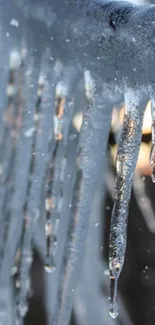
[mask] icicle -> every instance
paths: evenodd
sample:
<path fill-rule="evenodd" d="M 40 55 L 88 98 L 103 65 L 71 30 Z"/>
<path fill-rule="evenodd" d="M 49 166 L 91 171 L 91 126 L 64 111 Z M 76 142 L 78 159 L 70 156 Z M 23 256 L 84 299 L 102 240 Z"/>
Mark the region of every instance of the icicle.
<path fill-rule="evenodd" d="M 37 126 L 36 133 L 33 146 L 32 159 L 30 173 L 30 179 L 28 191 L 28 196 L 27 203 L 25 209 L 25 224 L 23 232 L 22 254 L 21 258 L 20 273 L 20 281 L 21 285 L 19 297 L 19 311 L 21 316 L 23 317 L 27 311 L 27 301 L 29 289 L 29 277 L 30 269 L 32 262 L 32 242 L 37 223 L 40 216 L 40 200 L 42 187 L 48 162 L 47 160 L 49 147 L 49 141 L 53 139 L 53 125 L 52 118 L 53 120 L 54 98 L 55 88 L 57 80 L 61 71 L 54 71 L 55 67 L 51 68 L 49 51 L 48 50 L 43 58 L 43 62 L 42 75 L 45 83 L 42 98 L 41 110 L 42 116 L 40 120 L 36 119 Z M 38 111 L 34 113 L 38 115 Z M 39 92 L 40 95 L 40 89 Z"/>
<path fill-rule="evenodd" d="M 27 300 L 28 298 L 28 294 L 30 291 L 30 269 L 32 262 L 33 258 L 32 253 L 32 234 L 30 230 L 33 226 L 30 222 L 30 218 L 27 214 L 27 204 L 25 207 L 25 217 L 22 234 L 20 248 L 21 246 L 21 254 L 17 267 L 17 277 L 15 283 L 16 287 L 17 313 L 17 318 L 20 324 L 22 319 L 26 314 L 28 310 L 28 304 Z M 36 142 L 37 132 L 40 126 L 40 121 L 41 117 L 40 112 L 40 106 L 42 98 L 44 88 L 45 84 L 44 80 L 41 75 L 38 82 L 38 89 L 37 94 L 38 96 L 36 106 L 34 113 L 34 132 L 28 136 L 27 133 L 29 132 L 25 132 L 25 137 L 33 136 L 32 147 L 32 155 L 29 178 L 30 178 L 27 191 L 29 191 L 31 184 L 31 177 L 33 180 L 34 158 L 34 154 Z"/>
<path fill-rule="evenodd" d="M 24 82 L 25 86 L 23 90 L 23 111 L 22 116 L 24 117 L 22 126 L 20 130 L 20 141 L 16 155 L 15 167 L 14 174 L 14 190 L 10 202 L 10 220 L 7 232 L 5 246 L 7 253 L 3 258 L 1 268 L 1 273 L 4 274 L 6 269 L 10 270 L 14 262 L 15 253 L 20 240 L 23 222 L 23 210 L 26 199 L 29 174 L 31 159 L 32 141 L 32 137 L 25 137 L 25 132 L 34 125 L 33 117 L 35 105 L 37 91 L 36 90 L 38 82 L 38 70 L 35 63 L 30 56 L 31 61 L 28 65 L 28 69 L 24 73 L 25 78 Z"/>
<path fill-rule="evenodd" d="M 155 184 L 155 105 L 154 100 L 152 100 L 151 105 L 152 121 L 152 145 L 150 155 L 150 164 L 152 168 L 152 180 Z"/>
<path fill-rule="evenodd" d="M 55 225 L 52 219 L 53 214 L 55 218 L 58 196 L 58 182 L 60 170 L 61 159 L 60 154 L 61 156 L 61 146 L 63 139 L 63 126 L 64 106 L 65 98 L 67 90 L 63 83 L 59 82 L 56 88 L 56 96 L 57 100 L 56 111 L 54 118 L 54 127 L 55 147 L 53 152 L 51 156 L 51 165 L 49 169 L 49 181 L 46 198 L 46 219 L 45 223 L 46 239 L 46 259 L 45 270 L 48 272 L 53 272 L 55 269 L 55 263 L 53 255 L 52 257 L 52 252 L 53 248 L 57 246 L 57 240 L 55 235 L 54 237 L 54 229 Z"/>
<path fill-rule="evenodd" d="M 66 162 L 66 151 L 69 129 L 72 117 L 73 111 L 72 103 L 69 107 L 69 98 L 74 90 L 75 91 L 78 80 L 76 70 L 68 68 L 65 75 L 64 73 L 63 81 L 59 82 L 56 89 L 56 95 L 57 101 L 56 114 L 54 117 L 54 132 L 56 141 L 51 164 L 49 168 L 48 174 L 48 182 L 46 198 L 46 220 L 45 224 L 46 238 L 46 259 L 45 270 L 48 272 L 53 272 L 55 269 L 55 258 L 57 246 L 57 234 L 59 225 L 60 215 L 63 198 L 63 186 L 64 174 Z"/>
<path fill-rule="evenodd" d="M 24 86 L 24 75 L 23 62 L 21 61 L 20 52 L 15 51 L 10 54 L 10 74 L 8 88 L 10 87 L 15 90 L 8 93 L 8 108 L 7 115 L 9 119 L 5 128 L 4 128 L 2 150 L 1 154 L 1 158 L 3 169 L 1 177 L 0 185 L 1 197 L 0 212 L 1 218 L 0 239 L 0 250 L 2 257 L 4 252 L 3 248 L 5 240 L 5 233 L 6 233 L 9 221 L 9 207 L 8 203 L 11 198 L 12 193 L 13 189 L 14 173 L 15 165 L 16 151 L 19 145 L 20 132 L 20 128 L 22 121 L 23 94 Z"/>
<path fill-rule="evenodd" d="M 25 243 L 23 243 L 24 232 L 27 226 L 26 219 L 26 215 L 25 218 L 25 222 L 23 228 L 22 238 L 20 243 L 20 247 L 17 251 L 14 265 L 12 268 L 12 275 L 15 276 L 15 288 L 17 299 L 16 297 L 17 303 L 17 318 L 19 318 L 19 325 L 22 321 L 21 317 L 23 317 L 25 311 L 26 314 L 27 308 L 27 299 L 26 302 L 22 301 L 22 304 L 19 303 L 20 299 L 19 300 L 20 294 L 20 290 L 22 281 L 21 276 L 22 273 L 22 278 L 25 271 L 25 265 L 23 265 L 23 260 L 31 265 L 31 256 L 29 259 L 22 255 L 27 254 L 21 250 Z M 37 93 L 38 97 L 36 107 L 34 113 L 34 129 L 35 131 L 33 135 L 32 152 L 34 152 L 35 148 L 35 144 L 36 132 L 39 126 L 40 118 L 40 105 L 43 92 L 44 84 L 44 80 L 40 77 L 38 83 L 38 91 Z M 26 288 L 26 298 L 27 296 L 27 292 L 30 291 L 29 288 L 29 280 L 30 282 L 29 278 L 27 281 Z M 31 168 L 32 170 L 33 164 L 33 159 L 32 157 Z M 30 246 L 30 255 L 31 253 L 31 244 Z M 28 279 L 29 276 L 29 271 L 27 277 Z M 25 56 L 25 53 L 22 54 Z"/>
<path fill-rule="evenodd" d="M 118 279 L 123 266 L 126 247 L 126 240 L 128 207 L 131 193 L 132 180 L 135 167 L 138 155 L 141 139 L 141 133 L 144 110 L 146 106 L 147 101 L 141 97 L 140 96 L 138 91 L 136 95 L 136 93 L 132 92 L 125 93 L 125 110 L 123 126 L 118 146 L 116 165 L 116 182 L 114 198 L 114 204 L 111 221 L 110 239 L 109 246 L 109 257 L 110 279 L 110 315 L 114 318 L 118 315 L 116 303 L 117 287 Z"/>
<path fill-rule="evenodd" d="M 0 138 L 1 143 L 0 150 L 0 164 L 1 168 L 0 177 L 1 194 L 0 209 L 0 216 L 2 216 L 2 203 L 4 203 L 5 190 L 4 183 L 6 186 L 10 164 L 12 154 L 14 146 L 13 142 L 13 132 L 16 116 L 16 97 L 19 79 L 19 66 L 20 58 L 19 53 L 14 51 L 10 55 L 10 70 L 8 83 L 7 88 L 7 97 L 8 101 L 6 113 L 4 115 L 4 123 L 3 134 L 1 134 L 1 140 Z"/>
<path fill-rule="evenodd" d="M 46 256 L 46 264 L 45 269 L 52 272 L 55 268 L 55 252 L 57 245 L 57 233 L 59 220 L 59 216 L 61 208 L 61 199 L 63 189 L 62 187 L 63 182 L 64 170 L 65 166 L 63 166 L 65 162 L 65 158 L 63 157 L 65 153 L 65 149 L 63 146 L 63 131 L 59 126 L 59 132 L 62 134 L 61 139 L 58 135 L 56 142 L 56 146 L 53 155 L 53 163 L 51 168 L 51 172 L 50 182 L 48 188 L 48 193 L 46 199 L 46 223 L 45 225 L 47 242 L 46 247 L 47 247 Z"/>
<path fill-rule="evenodd" d="M 69 221 L 66 241 L 63 254 L 63 258 L 61 266 L 54 314 L 52 325 L 68 325 L 74 297 L 74 291 L 78 281 L 82 262 L 89 223 L 89 218 L 92 206 L 92 202 L 100 175 L 101 168 L 103 168 L 104 158 L 106 151 L 110 125 L 112 108 L 106 93 L 102 93 L 102 84 L 101 80 L 97 83 L 91 76 L 89 70 L 85 74 L 86 95 L 87 97 L 88 107 L 84 114 L 84 118 L 80 136 L 79 149 L 77 160 L 77 166 L 76 179 L 73 194 L 71 214 Z"/>

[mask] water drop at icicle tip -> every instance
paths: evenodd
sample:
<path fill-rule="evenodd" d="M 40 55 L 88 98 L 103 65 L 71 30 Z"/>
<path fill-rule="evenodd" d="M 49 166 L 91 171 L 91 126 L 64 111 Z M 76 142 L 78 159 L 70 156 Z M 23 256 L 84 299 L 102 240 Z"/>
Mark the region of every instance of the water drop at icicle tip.
<path fill-rule="evenodd" d="M 27 303 L 23 304 L 19 304 L 18 307 L 19 313 L 22 318 L 26 316 L 24 315 L 26 315 L 28 311 L 28 307 Z"/>
<path fill-rule="evenodd" d="M 110 295 L 109 299 L 110 297 L 109 312 L 110 315 L 114 320 L 118 315 L 117 298 L 117 290 L 118 280 L 117 276 L 116 278 L 112 275 L 112 271 L 111 273 L 110 278 Z"/>
<path fill-rule="evenodd" d="M 46 263 L 44 266 L 44 270 L 48 273 L 53 273 L 56 269 L 56 265 L 54 263 L 52 264 Z"/>
<path fill-rule="evenodd" d="M 110 315 L 114 320 L 118 315 L 117 304 L 115 303 L 111 304 L 110 305 L 109 313 Z"/>

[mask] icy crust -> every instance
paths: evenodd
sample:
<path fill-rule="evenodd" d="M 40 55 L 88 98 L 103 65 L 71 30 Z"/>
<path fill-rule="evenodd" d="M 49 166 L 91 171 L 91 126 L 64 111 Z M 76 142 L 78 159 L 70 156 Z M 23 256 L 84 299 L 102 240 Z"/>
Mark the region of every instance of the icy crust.
<path fill-rule="evenodd" d="M 148 70 L 151 71 L 149 60 L 153 60 L 152 45 L 148 44 L 153 42 L 153 36 L 154 6 L 140 6 L 122 1 L 113 1 L 109 2 L 99 1 L 58 1 L 54 0 L 49 3 L 45 1 L 44 5 L 39 2 L 35 2 L 30 1 L 31 6 L 25 5 L 26 9 L 26 16 L 29 22 L 29 27 L 32 31 L 31 36 L 34 41 L 36 53 L 42 51 L 44 46 L 51 47 L 53 60 L 59 59 L 66 64 L 68 62 L 80 69 L 85 68 L 92 71 L 103 79 L 113 89 L 119 87 L 121 91 L 123 87 L 123 78 L 127 82 L 128 86 L 134 87 L 135 83 L 139 85 L 145 85 L 146 79 L 146 74 L 143 60 L 147 60 Z M 147 54 L 148 59 L 144 58 L 144 46 L 146 51 L 146 47 L 150 49 Z M 40 38 L 40 45 L 36 44 L 35 37 L 36 33 L 38 42 Z M 35 10 L 31 10 L 31 7 L 35 6 Z M 44 13 L 48 10 L 48 16 Z M 134 56 L 134 60 L 130 59 Z M 21 10 L 23 11 L 24 5 Z"/>

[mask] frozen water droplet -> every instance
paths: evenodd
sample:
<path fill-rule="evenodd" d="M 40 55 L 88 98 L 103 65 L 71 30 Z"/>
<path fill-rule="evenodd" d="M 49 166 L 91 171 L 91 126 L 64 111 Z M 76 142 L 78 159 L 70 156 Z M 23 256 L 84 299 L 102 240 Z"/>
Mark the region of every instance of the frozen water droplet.
<path fill-rule="evenodd" d="M 21 286 L 20 280 L 17 280 L 15 283 L 16 288 L 19 289 Z"/>
<path fill-rule="evenodd" d="M 10 60 L 9 64 L 10 62 L 10 68 L 13 69 L 17 69 L 20 65 L 21 60 L 20 55 L 21 54 L 17 51 L 15 50 L 11 52 L 9 62 Z"/>
<path fill-rule="evenodd" d="M 52 273 L 56 270 L 56 266 L 52 264 L 53 265 L 46 264 L 45 263 L 44 268 L 47 273 Z"/>
<path fill-rule="evenodd" d="M 17 272 L 17 266 L 15 264 L 11 269 L 11 275 L 14 276 Z"/>
<path fill-rule="evenodd" d="M 95 228 L 99 226 L 99 223 L 96 223 L 95 226 Z"/>
<path fill-rule="evenodd" d="M 35 128 L 33 127 L 31 128 L 26 131 L 25 131 L 24 135 L 26 136 L 24 137 L 30 137 L 34 134 L 35 130 Z"/>
<path fill-rule="evenodd" d="M 19 27 L 19 21 L 18 20 L 13 18 L 10 22 L 10 25 L 15 27 Z"/>
<path fill-rule="evenodd" d="M 28 311 L 28 307 L 27 304 L 21 305 L 21 303 L 18 307 L 20 315 L 22 316 L 20 317 L 24 317 Z"/>
<path fill-rule="evenodd" d="M 115 319 L 118 315 L 117 307 L 116 304 L 112 304 L 110 307 L 109 313 L 112 318 Z"/>

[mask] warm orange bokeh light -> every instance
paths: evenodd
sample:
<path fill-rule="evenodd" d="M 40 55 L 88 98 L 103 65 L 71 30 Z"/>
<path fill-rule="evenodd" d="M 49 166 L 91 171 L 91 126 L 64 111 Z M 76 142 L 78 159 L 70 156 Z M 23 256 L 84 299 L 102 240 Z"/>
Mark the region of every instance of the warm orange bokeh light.
<path fill-rule="evenodd" d="M 152 174 L 152 170 L 149 163 L 149 159 L 151 147 L 151 142 L 148 144 L 147 144 L 143 142 L 141 144 L 140 150 L 136 167 L 136 171 L 137 169 L 141 175 L 146 175 L 144 176 L 150 175 Z M 115 146 L 111 147 L 111 156 L 113 164 L 115 165 L 117 149 L 117 145 L 113 145 Z"/>

